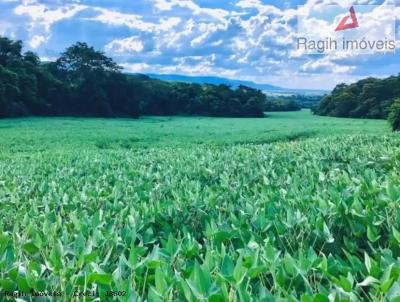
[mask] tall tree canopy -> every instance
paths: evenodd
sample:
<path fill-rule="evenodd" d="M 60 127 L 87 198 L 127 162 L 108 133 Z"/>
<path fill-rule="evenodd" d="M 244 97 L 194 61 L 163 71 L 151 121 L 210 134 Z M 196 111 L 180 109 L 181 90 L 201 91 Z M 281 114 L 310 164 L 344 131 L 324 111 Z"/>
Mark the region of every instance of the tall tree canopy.
<path fill-rule="evenodd" d="M 115 62 L 103 53 L 84 43 L 79 42 L 66 49 L 55 62 L 41 63 L 39 57 L 33 52 L 22 53 L 23 46 L 22 42 L 0 37 L 0 117 L 11 117 L 27 115 L 54 115 L 116 117 L 137 117 L 141 114 L 164 115 L 199 115 L 245 117 L 262 117 L 266 97 L 261 91 L 243 86 L 234 89 L 225 85 L 205 85 L 182 83 L 173 83 L 155 80 L 143 75 L 126 75 L 121 72 L 122 68 Z"/>
<path fill-rule="evenodd" d="M 64 115 L 87 116 L 120 116 L 137 117 L 139 113 L 139 101 L 134 92 L 134 88 L 127 77 L 121 73 L 121 68 L 110 58 L 84 43 L 78 43 L 68 48 L 56 62 L 42 64 L 38 56 L 32 52 L 22 53 L 22 41 L 13 41 L 7 38 L 0 38 L 0 117 L 10 117 L 28 115 Z"/>
<path fill-rule="evenodd" d="M 5 66 L 11 66 L 20 63 L 22 56 L 21 52 L 22 50 L 22 41 L 13 41 L 5 37 L 0 37 L 0 65 Z"/>
<path fill-rule="evenodd" d="M 85 43 L 79 42 L 74 45 L 66 49 L 66 51 L 62 53 L 60 57 L 56 62 L 58 67 L 62 70 L 69 72 L 74 72 L 81 73 L 97 71 L 106 72 L 119 72 L 122 68 L 115 63 L 112 59 L 106 56 L 103 52 L 97 51 L 92 47 L 89 46 Z"/>

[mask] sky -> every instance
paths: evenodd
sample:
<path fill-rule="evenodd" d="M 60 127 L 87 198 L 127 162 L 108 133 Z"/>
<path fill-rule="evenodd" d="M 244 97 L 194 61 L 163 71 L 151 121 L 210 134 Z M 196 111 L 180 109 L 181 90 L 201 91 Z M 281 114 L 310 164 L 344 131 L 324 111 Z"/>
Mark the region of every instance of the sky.
<path fill-rule="evenodd" d="M 85 42 L 104 52 L 122 66 L 126 72 L 215 76 L 272 84 L 288 88 L 331 89 L 338 83 L 350 83 L 369 76 L 384 77 L 400 74 L 400 51 L 393 53 L 376 53 L 362 54 L 354 53 L 343 55 L 336 53 L 314 54 L 303 54 L 296 51 L 297 39 L 297 23 L 299 12 L 312 8 L 325 6 L 331 4 L 338 4 L 347 9 L 354 4 L 395 5 L 394 9 L 390 11 L 395 19 L 395 33 L 398 40 L 400 35 L 400 0 L 361 0 L 357 1 L 339 0 L 335 1 L 329 0 L 229 0 L 223 1 L 213 0 L 0 0 L 0 35 L 24 41 L 24 50 L 34 50 L 45 61 L 54 60 L 66 48 L 78 41 Z"/>

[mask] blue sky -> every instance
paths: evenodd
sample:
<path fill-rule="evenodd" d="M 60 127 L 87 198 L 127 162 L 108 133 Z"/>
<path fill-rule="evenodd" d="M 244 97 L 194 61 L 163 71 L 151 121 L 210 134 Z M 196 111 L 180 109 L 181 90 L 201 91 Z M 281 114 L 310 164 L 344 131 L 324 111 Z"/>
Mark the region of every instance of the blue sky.
<path fill-rule="evenodd" d="M 78 41 L 84 41 L 111 56 L 129 72 L 154 73 L 168 73 L 192 75 L 211 75 L 273 84 L 285 87 L 300 88 L 330 89 L 340 82 L 352 82 L 368 76 L 383 77 L 400 73 L 400 52 L 393 54 L 378 54 L 341 56 L 328 54 L 324 55 L 299 55 L 295 53 L 298 6 L 311 7 L 318 5 L 338 4 L 349 7 L 353 4 L 386 4 L 397 5 L 393 13 L 397 16 L 396 25 L 397 40 L 400 32 L 400 0 L 362 0 L 358 1 L 338 0 L 289 0 L 230 0 L 224 1 L 208 0 L 36 0 L 0 0 L 0 35 L 24 41 L 26 50 L 35 50 L 43 60 L 53 60 L 68 46 Z"/>

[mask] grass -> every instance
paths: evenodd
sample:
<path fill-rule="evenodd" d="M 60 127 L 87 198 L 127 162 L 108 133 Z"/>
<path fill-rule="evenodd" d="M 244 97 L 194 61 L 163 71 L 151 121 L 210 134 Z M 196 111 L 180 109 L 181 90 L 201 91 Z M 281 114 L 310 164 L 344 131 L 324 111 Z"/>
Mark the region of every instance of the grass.
<path fill-rule="evenodd" d="M 47 297 L 43 301 L 93 301 L 94 297 L 78 297 L 81 292 L 92 291 L 104 301 L 316 301 L 400 301 L 400 279 L 400 136 L 391 134 L 385 122 L 314 117 L 305 111 L 294 113 L 275 113 L 264 119 L 224 119 L 177 117 L 155 117 L 132 120 L 75 119 L 68 118 L 0 120 L 0 295 L 17 290 L 26 292 L 57 293 L 60 297 Z M 22 299 L 33 299 L 31 294 Z"/>

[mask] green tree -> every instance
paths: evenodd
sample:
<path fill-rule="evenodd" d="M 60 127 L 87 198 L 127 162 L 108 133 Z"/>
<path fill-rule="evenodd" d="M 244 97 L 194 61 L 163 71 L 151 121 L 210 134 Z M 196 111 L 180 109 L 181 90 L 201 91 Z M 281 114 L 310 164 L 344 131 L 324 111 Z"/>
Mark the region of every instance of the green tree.
<path fill-rule="evenodd" d="M 5 37 L 0 37 L 0 65 L 5 66 L 3 67 L 11 66 L 17 64 L 19 64 L 22 57 L 21 50 L 22 52 L 22 41 L 13 41 Z"/>
<path fill-rule="evenodd" d="M 98 51 L 84 43 L 78 42 L 62 53 L 60 57 L 56 62 L 53 71 L 56 76 L 69 86 L 70 93 L 72 113 L 76 115 L 99 116 L 124 116 L 137 117 L 139 113 L 138 101 L 135 97 L 133 91 L 134 87 L 130 85 L 129 81 L 126 76 L 121 73 L 121 67 L 102 52 Z"/>
<path fill-rule="evenodd" d="M 86 43 L 79 42 L 66 49 L 66 51 L 62 53 L 59 59 L 57 59 L 56 63 L 59 69 L 67 72 L 83 74 L 94 71 L 99 72 L 119 72 L 122 68 L 115 63 L 112 59 L 106 56 L 103 52 L 95 50 L 93 47 L 87 45 Z"/>
<path fill-rule="evenodd" d="M 152 79 L 144 75 L 124 75 L 117 63 L 103 53 L 84 43 L 79 42 L 66 49 L 55 62 L 42 64 L 39 57 L 34 53 L 29 51 L 22 54 L 22 42 L 0 37 L 0 117 L 10 117 L 26 115 L 68 115 L 114 117 L 137 117 L 141 114 L 170 115 L 180 114 L 241 117 L 262 117 L 266 97 L 261 91 L 243 86 L 234 89 L 226 85 L 204 85 L 184 83 L 173 83 Z"/>
<path fill-rule="evenodd" d="M 387 119 L 391 106 L 396 98 L 400 97 L 400 75 L 398 76 L 394 76 L 384 79 L 366 78 L 350 85 L 342 84 L 336 86 L 331 93 L 331 94 L 323 98 L 319 104 L 313 108 L 313 112 L 320 115 L 324 115 L 342 117 L 369 118 L 374 118 Z"/>
<path fill-rule="evenodd" d="M 391 107 L 391 108 L 388 119 L 391 126 L 394 131 L 400 131 L 400 98 L 396 100 Z"/>

